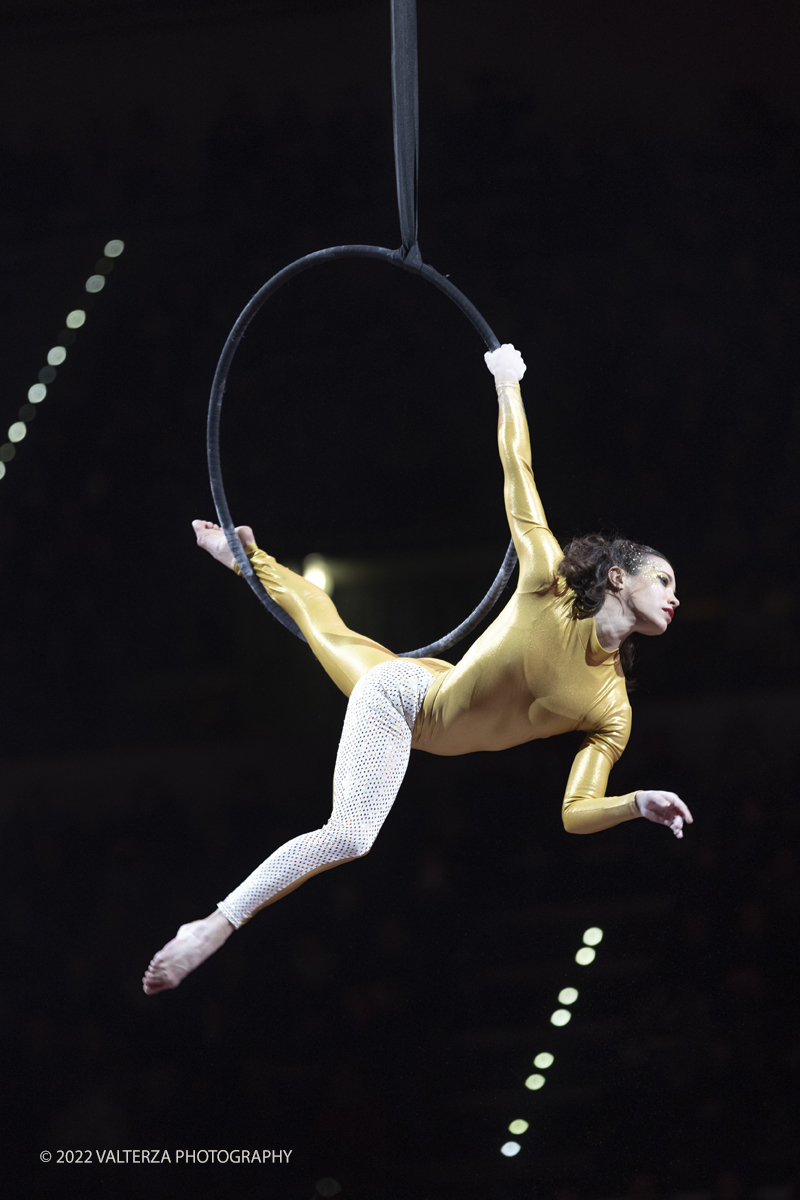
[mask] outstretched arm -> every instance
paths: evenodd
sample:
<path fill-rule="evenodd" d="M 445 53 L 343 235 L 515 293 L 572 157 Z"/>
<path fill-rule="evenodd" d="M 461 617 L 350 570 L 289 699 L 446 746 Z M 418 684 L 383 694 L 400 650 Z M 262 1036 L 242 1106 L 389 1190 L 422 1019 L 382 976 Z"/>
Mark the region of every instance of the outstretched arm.
<path fill-rule="evenodd" d="M 618 742 L 618 734 L 615 730 L 610 736 L 600 733 L 592 733 L 585 740 L 573 762 L 562 807 L 562 817 L 565 829 L 572 833 L 593 833 L 639 817 L 641 814 L 636 804 L 636 792 L 618 796 L 605 796 L 608 777 L 612 766 L 621 752 Z"/>
<path fill-rule="evenodd" d="M 487 365 L 494 375 L 499 404 L 498 435 L 499 450 L 504 472 L 504 499 L 509 526 L 520 563 L 519 591 L 534 590 L 551 579 L 563 555 L 560 546 L 550 531 L 533 476 L 528 425 L 521 397 L 519 382 L 526 368 L 520 353 L 507 344 L 485 356 Z"/>
<path fill-rule="evenodd" d="M 574 761 L 562 807 L 563 825 L 568 832 L 582 834 L 597 832 L 641 816 L 655 823 L 667 825 L 676 837 L 682 838 L 684 823 L 691 824 L 693 819 L 687 805 L 674 793 L 661 791 L 638 791 L 622 796 L 606 796 L 605 792 L 610 769 L 619 754 L 614 745 L 614 739 L 597 732 L 587 737 Z"/>

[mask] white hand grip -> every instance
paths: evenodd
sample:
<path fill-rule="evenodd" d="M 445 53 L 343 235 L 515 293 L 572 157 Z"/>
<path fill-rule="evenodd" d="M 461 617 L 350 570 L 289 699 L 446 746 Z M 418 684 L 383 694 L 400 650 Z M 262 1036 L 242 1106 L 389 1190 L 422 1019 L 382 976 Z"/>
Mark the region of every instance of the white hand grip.
<path fill-rule="evenodd" d="M 526 370 L 526 366 L 519 351 L 511 344 L 503 344 L 498 349 L 486 353 L 484 357 L 488 368 L 493 375 L 497 383 L 520 382 Z"/>

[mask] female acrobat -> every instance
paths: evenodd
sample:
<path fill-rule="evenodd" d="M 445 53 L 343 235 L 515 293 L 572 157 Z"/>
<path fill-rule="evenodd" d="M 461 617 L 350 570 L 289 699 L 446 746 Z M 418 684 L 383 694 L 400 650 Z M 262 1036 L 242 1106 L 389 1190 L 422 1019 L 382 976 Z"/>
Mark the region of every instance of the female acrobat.
<path fill-rule="evenodd" d="M 368 854 L 397 794 L 413 748 L 444 756 L 505 748 L 576 729 L 587 733 L 572 766 L 563 803 L 563 823 L 570 833 L 593 833 L 639 817 L 665 825 L 679 838 L 692 817 L 685 803 L 673 792 L 640 790 L 621 796 L 605 796 L 608 773 L 628 742 L 631 716 L 623 668 L 630 659 L 630 634 L 659 635 L 668 629 L 678 604 L 674 573 L 668 560 L 649 546 L 595 535 L 575 539 L 563 550 L 549 530 L 533 478 L 528 428 L 518 384 L 526 368 L 519 353 L 508 345 L 486 355 L 499 398 L 499 447 L 504 473 L 505 508 L 519 560 L 519 583 L 508 604 L 456 666 L 434 659 L 404 659 L 345 626 L 327 594 L 256 547 L 250 528 L 236 530 L 266 591 L 298 624 L 316 657 L 349 700 L 335 766 L 333 811 L 325 826 L 283 844 L 204 919 L 185 924 L 150 963 L 142 983 L 148 995 L 175 987 L 260 909 L 276 901 L 314 875 Z M 194 521 L 198 544 L 227 566 L 238 571 L 222 530 L 208 522 Z"/>

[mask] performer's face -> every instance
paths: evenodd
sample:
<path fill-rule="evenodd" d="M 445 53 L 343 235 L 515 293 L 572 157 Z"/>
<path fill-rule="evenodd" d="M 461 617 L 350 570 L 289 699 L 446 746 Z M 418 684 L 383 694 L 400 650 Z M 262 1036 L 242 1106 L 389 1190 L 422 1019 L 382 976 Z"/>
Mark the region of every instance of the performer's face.
<path fill-rule="evenodd" d="M 644 562 L 638 575 L 625 574 L 620 596 L 635 616 L 637 631 L 647 635 L 656 635 L 665 632 L 672 620 L 678 604 L 674 572 L 668 561 L 653 556 Z"/>

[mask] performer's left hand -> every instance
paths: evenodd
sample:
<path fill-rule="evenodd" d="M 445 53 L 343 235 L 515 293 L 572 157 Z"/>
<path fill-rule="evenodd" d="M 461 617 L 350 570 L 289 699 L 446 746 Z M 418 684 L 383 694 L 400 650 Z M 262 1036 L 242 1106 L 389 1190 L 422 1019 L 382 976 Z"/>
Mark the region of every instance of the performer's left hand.
<path fill-rule="evenodd" d="M 652 790 L 636 792 L 636 803 L 642 815 L 653 822 L 668 826 L 676 837 L 682 838 L 684 823 L 693 824 L 693 818 L 687 805 L 675 794 L 667 791 Z"/>
<path fill-rule="evenodd" d="M 511 344 L 503 344 L 495 350 L 486 352 L 484 356 L 487 367 L 494 376 L 497 384 L 519 382 L 522 378 L 526 370 L 526 365 L 519 351 Z"/>

